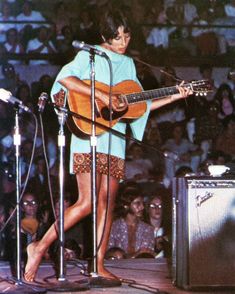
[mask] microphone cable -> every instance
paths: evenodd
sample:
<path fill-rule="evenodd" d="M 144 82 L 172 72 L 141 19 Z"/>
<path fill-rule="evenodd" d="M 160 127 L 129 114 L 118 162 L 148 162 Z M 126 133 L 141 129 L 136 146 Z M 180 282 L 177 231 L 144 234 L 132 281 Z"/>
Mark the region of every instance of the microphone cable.
<path fill-rule="evenodd" d="M 24 185 L 22 190 L 20 194 L 19 200 L 20 202 L 24 194 L 29 180 L 30 174 L 32 167 L 32 165 L 35 153 L 36 143 L 37 138 L 38 134 L 38 121 L 36 115 L 32 112 L 29 113 L 33 116 L 35 124 L 35 129 L 33 141 L 33 146 L 31 155 L 28 169 Z M 6 221 L 5 222 L 3 226 L 0 230 L 0 234 L 1 234 L 9 223 L 10 221 L 13 217 L 16 211 L 16 205 Z"/>

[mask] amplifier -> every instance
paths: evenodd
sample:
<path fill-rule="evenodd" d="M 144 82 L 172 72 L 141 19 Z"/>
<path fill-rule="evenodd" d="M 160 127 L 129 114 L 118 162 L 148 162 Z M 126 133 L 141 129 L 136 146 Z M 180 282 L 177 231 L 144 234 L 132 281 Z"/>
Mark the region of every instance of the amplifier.
<path fill-rule="evenodd" d="M 205 288 L 235 288 L 235 179 L 230 178 L 196 177 L 186 177 L 182 178 L 173 178 L 173 256 L 172 261 L 173 269 L 173 283 L 177 286 L 186 289 L 192 289 L 199 290 Z"/>

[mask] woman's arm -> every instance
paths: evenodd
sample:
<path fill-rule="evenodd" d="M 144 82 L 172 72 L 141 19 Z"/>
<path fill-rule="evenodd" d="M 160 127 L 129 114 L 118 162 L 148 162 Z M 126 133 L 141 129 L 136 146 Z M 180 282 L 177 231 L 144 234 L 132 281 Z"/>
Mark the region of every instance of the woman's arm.
<path fill-rule="evenodd" d="M 63 79 L 59 80 L 59 84 L 60 83 L 70 91 L 74 91 L 85 95 L 90 95 L 91 93 L 91 89 L 90 85 L 87 84 L 78 78 L 74 76 L 70 76 Z M 116 111 L 123 111 L 127 106 L 127 104 L 123 101 L 119 101 L 118 96 L 114 95 L 112 95 L 112 108 Z M 109 106 L 109 93 L 107 93 L 96 88 L 95 91 L 95 97 L 101 101 L 107 106 Z"/>
<path fill-rule="evenodd" d="M 187 97 L 193 93 L 191 89 L 184 87 L 182 87 L 183 83 L 182 83 L 178 86 L 179 93 L 165 98 L 166 99 L 159 99 L 153 100 L 151 106 L 150 110 L 152 111 L 159 108 L 163 106 L 171 103 L 180 99 L 186 98 Z"/>

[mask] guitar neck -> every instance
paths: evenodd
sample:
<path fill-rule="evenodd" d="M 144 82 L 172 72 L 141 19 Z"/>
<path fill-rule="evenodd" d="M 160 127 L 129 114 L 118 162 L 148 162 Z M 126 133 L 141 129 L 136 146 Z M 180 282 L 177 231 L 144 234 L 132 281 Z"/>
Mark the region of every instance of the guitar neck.
<path fill-rule="evenodd" d="M 155 99 L 165 98 L 165 97 L 180 93 L 176 85 L 171 87 L 169 87 L 151 90 L 135 93 L 125 95 L 125 96 L 127 100 L 128 104 L 132 104 L 144 101 Z M 190 84 L 185 84 L 182 86 L 186 87 L 190 86 Z"/>

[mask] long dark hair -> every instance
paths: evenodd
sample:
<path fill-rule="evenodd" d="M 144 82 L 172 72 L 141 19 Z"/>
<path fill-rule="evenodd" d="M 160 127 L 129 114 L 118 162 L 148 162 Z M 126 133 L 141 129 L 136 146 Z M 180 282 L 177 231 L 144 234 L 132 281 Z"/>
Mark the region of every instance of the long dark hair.
<path fill-rule="evenodd" d="M 116 9 L 117 10 L 107 10 L 104 14 L 100 19 L 99 24 L 99 30 L 100 34 L 107 42 L 117 37 L 118 33 L 118 28 L 121 26 L 125 27 L 124 28 L 124 32 L 126 33 L 131 32 L 131 28 L 127 18 L 120 10 Z"/>
<path fill-rule="evenodd" d="M 226 83 L 222 83 L 217 90 L 215 94 L 214 99 L 217 103 L 218 101 L 219 110 L 223 115 L 224 113 L 224 112 L 222 108 L 222 95 L 223 91 L 227 91 L 228 93 L 228 98 L 233 108 L 233 112 L 235 108 L 235 104 L 234 102 L 233 93 L 231 87 Z"/>
<path fill-rule="evenodd" d="M 114 218 L 125 217 L 129 211 L 129 206 L 131 205 L 132 201 L 139 197 L 143 197 L 142 194 L 141 188 L 140 187 L 137 183 L 133 182 L 128 182 L 124 184 L 120 188 L 118 196 L 116 200 L 116 205 L 114 213 Z"/>

